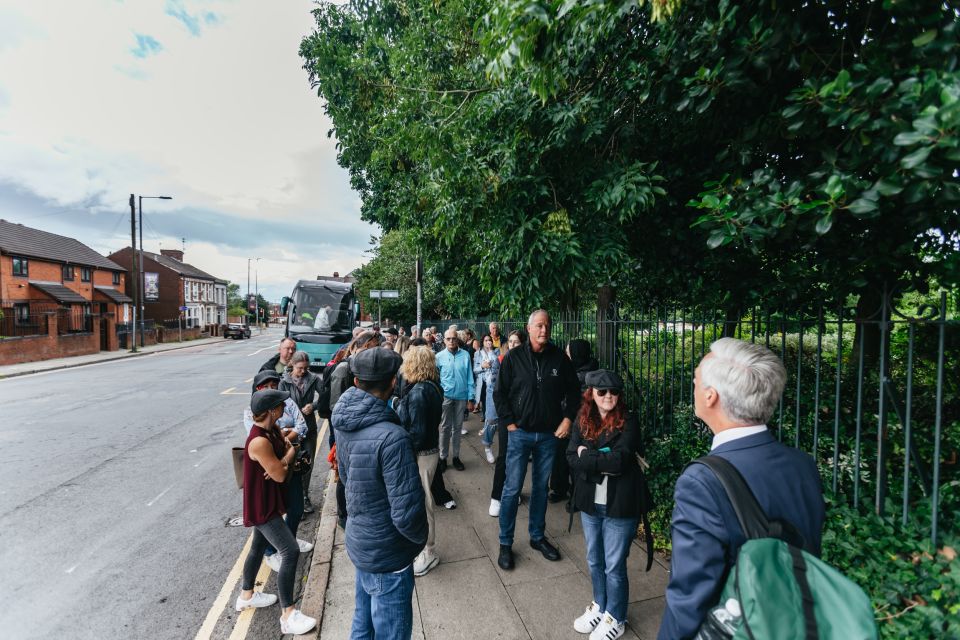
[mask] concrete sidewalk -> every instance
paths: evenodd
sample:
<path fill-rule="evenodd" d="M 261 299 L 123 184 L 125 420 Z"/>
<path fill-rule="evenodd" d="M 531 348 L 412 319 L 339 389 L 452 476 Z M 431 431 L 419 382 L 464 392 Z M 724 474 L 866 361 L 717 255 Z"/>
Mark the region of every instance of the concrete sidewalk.
<path fill-rule="evenodd" d="M 12 365 L 0 366 L 0 379 L 80 366 L 146 355 L 154 353 L 224 342 L 225 338 L 221 337 L 206 338 L 182 342 L 165 343 L 142 347 L 135 353 L 122 349 L 115 351 L 103 351 L 93 354 L 23 363 Z"/>
<path fill-rule="evenodd" d="M 461 454 L 467 469 L 461 473 L 451 468 L 443 476 L 458 505 L 455 510 L 437 509 L 437 550 L 442 562 L 427 575 L 415 580 L 413 638 L 430 640 L 506 638 L 526 640 L 585 639 L 571 625 L 593 598 L 579 517 L 575 517 L 572 530 L 567 534 L 568 517 L 563 503 L 547 505 L 547 537 L 561 550 L 562 560 L 552 563 L 528 546 L 527 530 L 530 473 L 518 517 L 514 549 L 517 568 L 505 573 L 495 563 L 499 551 L 498 520 L 488 515 L 493 466 L 486 462 L 478 435 L 481 421 L 471 414 Z M 320 636 L 324 640 L 349 639 L 354 606 L 354 569 L 345 549 L 342 531 L 336 527 L 335 501 L 329 490 L 318 532 L 316 548 L 301 608 L 310 616 L 321 615 Z M 647 558 L 640 542 L 635 541 L 628 563 L 630 587 L 626 639 L 654 640 L 664 605 L 669 562 L 657 556 L 650 572 L 643 572 Z"/>

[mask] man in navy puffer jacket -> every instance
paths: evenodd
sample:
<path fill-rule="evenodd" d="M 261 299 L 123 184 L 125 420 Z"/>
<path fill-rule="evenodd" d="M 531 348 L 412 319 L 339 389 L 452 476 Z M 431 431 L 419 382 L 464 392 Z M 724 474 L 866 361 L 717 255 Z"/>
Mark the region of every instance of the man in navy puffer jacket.
<path fill-rule="evenodd" d="M 342 394 L 333 411 L 330 422 L 336 431 L 339 472 L 346 488 L 348 518 L 345 535 L 348 554 L 356 568 L 355 607 L 351 638 L 409 639 L 412 631 L 413 560 L 425 546 L 428 531 L 424 494 L 411 438 L 401 425 L 399 417 L 388 405 L 401 359 L 395 352 L 382 349 L 367 349 L 349 359 L 356 386 Z"/>

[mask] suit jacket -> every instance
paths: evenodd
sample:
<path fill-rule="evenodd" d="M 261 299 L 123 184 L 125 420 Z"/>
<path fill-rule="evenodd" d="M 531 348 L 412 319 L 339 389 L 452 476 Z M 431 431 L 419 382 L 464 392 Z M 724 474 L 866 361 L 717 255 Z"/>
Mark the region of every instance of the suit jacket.
<path fill-rule="evenodd" d="M 674 640 L 694 637 L 710 608 L 716 603 L 740 547 L 746 540 L 732 507 L 719 481 L 711 470 L 702 465 L 691 465 L 682 473 L 675 486 L 675 505 L 672 517 L 672 546 L 671 575 L 666 594 L 666 605 L 657 640 Z M 786 520 L 796 526 L 805 539 L 805 550 L 819 556 L 825 512 L 821 480 L 814 459 L 807 454 L 778 442 L 771 432 L 766 431 L 720 445 L 710 453 L 723 457 L 738 469 L 770 520 Z"/>

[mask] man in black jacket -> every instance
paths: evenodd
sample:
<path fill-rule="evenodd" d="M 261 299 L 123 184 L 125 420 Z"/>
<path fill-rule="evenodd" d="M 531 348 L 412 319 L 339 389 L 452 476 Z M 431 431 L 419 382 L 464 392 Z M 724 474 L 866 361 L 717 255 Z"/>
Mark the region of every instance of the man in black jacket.
<path fill-rule="evenodd" d="M 278 352 L 262 365 L 258 371 L 273 370 L 282 376 L 285 372 L 291 358 L 296 351 L 296 343 L 291 337 L 284 337 L 280 342 Z"/>
<path fill-rule="evenodd" d="M 529 318 L 527 328 L 529 339 L 522 347 L 510 350 L 503 360 L 494 392 L 494 399 L 501 429 L 507 429 L 508 441 L 506 461 L 506 479 L 503 490 L 499 517 L 500 529 L 500 550 L 498 565 L 507 571 L 514 567 L 512 547 L 519 494 L 525 479 L 527 460 L 533 454 L 533 472 L 529 519 L 530 545 L 550 560 L 560 560 L 560 553 L 545 539 L 545 514 L 547 502 L 547 484 L 555 454 L 557 438 L 566 438 L 580 405 L 580 385 L 572 363 L 560 348 L 550 342 L 551 320 L 546 310 L 536 310 Z"/>

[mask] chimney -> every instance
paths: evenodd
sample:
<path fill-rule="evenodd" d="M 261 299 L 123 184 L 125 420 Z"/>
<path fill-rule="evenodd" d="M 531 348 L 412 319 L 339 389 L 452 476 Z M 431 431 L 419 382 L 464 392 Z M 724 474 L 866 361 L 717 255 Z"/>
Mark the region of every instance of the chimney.
<path fill-rule="evenodd" d="M 339 278 L 339 272 L 336 271 L 332 273 L 334 278 Z"/>
<path fill-rule="evenodd" d="M 161 249 L 161 255 L 169 257 L 182 262 L 184 257 L 184 252 L 180 250 L 168 249 Z"/>

